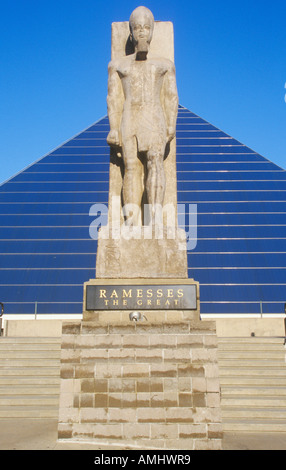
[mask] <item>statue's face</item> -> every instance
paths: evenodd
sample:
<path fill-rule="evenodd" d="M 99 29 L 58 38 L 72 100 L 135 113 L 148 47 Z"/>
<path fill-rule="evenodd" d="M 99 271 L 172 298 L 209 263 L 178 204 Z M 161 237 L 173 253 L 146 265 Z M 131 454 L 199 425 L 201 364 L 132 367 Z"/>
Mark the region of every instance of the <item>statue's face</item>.
<path fill-rule="evenodd" d="M 140 12 L 135 15 L 132 21 L 131 26 L 131 31 L 134 43 L 137 44 L 140 40 L 144 40 L 148 43 L 150 44 L 152 37 L 153 33 L 154 23 L 153 19 L 147 14 L 142 13 Z"/>

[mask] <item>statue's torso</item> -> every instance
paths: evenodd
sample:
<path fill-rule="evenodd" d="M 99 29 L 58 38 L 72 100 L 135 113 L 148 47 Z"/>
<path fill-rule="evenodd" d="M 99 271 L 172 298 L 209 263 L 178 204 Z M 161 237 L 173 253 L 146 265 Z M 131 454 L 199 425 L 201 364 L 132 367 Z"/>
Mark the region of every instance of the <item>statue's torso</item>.
<path fill-rule="evenodd" d="M 121 80 L 125 98 L 126 105 L 141 105 L 160 102 L 160 92 L 162 87 L 164 76 L 167 71 L 167 61 L 163 59 L 150 59 L 139 61 L 134 59 L 134 56 L 131 56 L 131 59 L 128 57 L 121 60 L 118 64 L 117 70 Z"/>
<path fill-rule="evenodd" d="M 161 91 L 165 75 L 169 67 L 169 60 L 157 58 L 152 58 L 142 61 L 136 61 L 134 55 L 125 57 L 117 62 L 117 72 L 121 80 L 125 100 L 123 110 L 121 125 L 121 133 L 123 139 L 133 135 L 137 137 L 139 149 L 146 150 L 155 139 L 166 143 L 166 125 L 164 112 L 161 100 Z"/>

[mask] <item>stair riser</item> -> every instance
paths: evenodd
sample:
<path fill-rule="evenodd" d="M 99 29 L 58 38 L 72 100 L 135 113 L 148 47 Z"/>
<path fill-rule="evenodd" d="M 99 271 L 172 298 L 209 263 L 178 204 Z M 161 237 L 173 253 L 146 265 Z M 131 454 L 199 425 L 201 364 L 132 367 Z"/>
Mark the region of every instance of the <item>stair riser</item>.
<path fill-rule="evenodd" d="M 286 424 L 275 424 L 261 423 L 255 424 L 250 422 L 248 423 L 243 424 L 239 423 L 231 423 L 223 422 L 223 432 L 234 432 L 257 433 L 286 433 Z"/>
<path fill-rule="evenodd" d="M 221 412 L 224 420 L 230 419 L 235 420 L 233 419 L 249 420 L 251 419 L 255 421 L 259 419 L 270 420 L 280 420 L 286 423 L 286 410 L 278 408 L 278 409 L 273 408 L 257 409 L 250 407 L 246 409 L 236 408 L 222 407 Z"/>
<path fill-rule="evenodd" d="M 238 377 L 240 376 L 232 377 L 225 376 L 220 378 L 220 383 L 221 387 L 225 386 L 240 387 L 245 386 L 245 387 L 255 385 L 259 387 L 263 386 L 270 387 L 279 387 L 283 386 L 286 387 L 286 378 L 282 377 L 267 378 L 255 377 L 256 378 Z"/>
<path fill-rule="evenodd" d="M 16 336 L 2 336 L 1 339 L 1 344 L 28 344 L 26 345 L 37 344 L 42 345 L 44 344 L 51 345 L 55 344 L 60 345 L 61 343 L 61 338 L 59 337 L 27 337 L 23 336 L 23 337 L 19 336 L 15 337 Z"/>
<path fill-rule="evenodd" d="M 45 377 L 49 376 L 56 377 L 59 375 L 59 367 L 41 368 L 35 368 L 31 367 L 26 369 L 22 368 L 18 368 L 8 369 L 5 370 L 0 368 L 0 378 L 3 377 L 5 378 L 10 377 L 24 377 L 28 376 L 29 378 L 32 374 L 35 377 Z"/>
<path fill-rule="evenodd" d="M 15 360 L 11 361 L 10 359 L 0 359 L 0 368 L 6 368 L 10 369 L 14 367 L 51 367 L 60 366 L 60 361 L 56 359 L 36 359 L 26 358 L 28 359 L 23 359 Z"/>
<path fill-rule="evenodd" d="M 286 407 L 286 397 L 280 399 L 278 398 L 271 399 L 271 398 L 250 397 L 246 398 L 242 397 L 234 398 L 236 397 L 230 397 L 222 396 L 221 401 L 221 406 L 239 406 L 243 407 L 248 406 L 261 408 L 262 407 L 272 407 L 270 408 L 279 407 Z"/>
<path fill-rule="evenodd" d="M 229 337 L 218 337 L 218 344 L 220 345 L 224 344 L 233 345 L 239 344 L 237 345 L 246 344 L 254 345 L 260 344 L 269 345 L 273 344 L 284 345 L 284 337 L 271 337 L 265 336 L 261 337 L 255 336 L 257 337 L 231 337 L 227 336 Z"/>
<path fill-rule="evenodd" d="M 218 344 L 218 351 L 221 352 L 225 352 L 229 351 L 232 352 L 241 352 L 245 351 L 250 352 L 265 352 L 266 350 L 270 352 L 282 351 L 286 349 L 284 345 L 278 344 L 263 344 L 259 344 L 249 345 L 244 343 L 238 344 L 230 344 L 226 343 L 224 344 Z"/>
<path fill-rule="evenodd" d="M 23 419 L 57 419 L 58 417 L 58 411 L 57 406 L 54 410 L 34 411 L 24 410 L 26 411 L 20 411 L 16 409 L 12 409 L 1 411 L 0 409 L 0 419 L 16 419 L 14 418 Z"/>
<path fill-rule="evenodd" d="M 51 376 L 52 377 L 33 377 L 29 376 L 25 377 L 0 377 L 0 387 L 3 388 L 4 386 L 9 387 L 34 386 L 54 386 L 59 387 L 60 385 L 60 378 Z"/>
<path fill-rule="evenodd" d="M 60 383 L 60 368 L 61 338 L 8 338 L 0 339 L 0 418 L 49 419 L 57 419 L 58 415 Z"/>
<path fill-rule="evenodd" d="M 41 397 L 30 396 L 25 398 L 21 397 L 14 397 L 4 398 L 0 397 L 0 407 L 3 406 L 13 406 L 11 407 L 18 406 L 33 406 L 40 405 L 38 406 L 49 405 L 58 405 L 59 401 L 59 397 L 57 396 L 52 398 L 48 398 L 44 396 L 42 397 Z"/>
<path fill-rule="evenodd" d="M 253 367 L 243 368 L 224 367 L 219 364 L 219 372 L 221 377 L 237 376 L 240 377 L 256 377 L 260 378 L 263 377 L 276 378 L 274 377 L 281 378 L 285 378 L 285 370 L 281 368 L 282 369 L 275 369 L 271 368 L 271 370 L 266 370 L 263 368 L 258 369 Z"/>
<path fill-rule="evenodd" d="M 261 387 L 244 388 L 239 389 L 238 387 L 225 387 L 221 386 L 221 392 L 223 396 L 234 396 L 238 398 L 242 397 L 243 398 L 248 396 L 255 397 L 267 397 L 271 400 L 271 397 L 286 397 L 286 393 L 285 389 L 280 387 L 269 390 L 269 388 Z"/>
<path fill-rule="evenodd" d="M 257 370 L 261 369 L 265 370 L 269 370 L 271 372 L 272 369 L 282 369 L 286 377 L 285 366 L 285 361 L 279 360 L 274 361 L 270 359 L 269 360 L 241 359 L 221 359 L 223 360 L 218 359 L 219 367 L 222 368 L 236 368 L 240 369 L 245 368 L 256 368 Z"/>
<path fill-rule="evenodd" d="M 285 362 L 285 357 L 286 357 L 285 353 L 280 351 L 275 351 L 277 352 L 272 351 L 268 353 L 267 351 L 251 352 L 246 351 L 234 352 L 221 352 L 221 350 L 218 354 L 218 359 L 220 360 L 229 359 L 256 360 L 263 360 L 267 361 L 269 360 L 274 361 L 278 360 L 284 362 Z"/>
<path fill-rule="evenodd" d="M 42 396 L 47 395 L 54 395 L 58 397 L 59 391 L 59 387 L 47 386 L 47 385 L 44 387 L 39 387 L 37 386 L 31 387 L 15 386 L 11 387 L 7 386 L 3 387 L 0 388 L 0 398 L 1 400 L 1 396 L 6 395 L 5 396 L 9 395 L 14 396 L 32 396 L 41 394 Z"/>
<path fill-rule="evenodd" d="M 38 344 L 34 343 L 30 344 L 16 343 L 3 343 L 1 339 L 0 342 L 0 354 L 4 351 L 18 352 L 27 351 L 58 351 L 60 354 L 61 348 L 60 344 L 55 343 L 53 344 Z"/>
<path fill-rule="evenodd" d="M 15 352 L 9 351 L 2 351 L 0 352 L 1 362 L 5 359 L 9 360 L 9 362 L 13 362 L 18 360 L 21 359 L 21 360 L 28 359 L 38 360 L 42 359 L 49 360 L 56 359 L 60 362 L 60 355 L 58 351 L 28 351 L 24 350 L 26 351 L 19 351 Z"/>

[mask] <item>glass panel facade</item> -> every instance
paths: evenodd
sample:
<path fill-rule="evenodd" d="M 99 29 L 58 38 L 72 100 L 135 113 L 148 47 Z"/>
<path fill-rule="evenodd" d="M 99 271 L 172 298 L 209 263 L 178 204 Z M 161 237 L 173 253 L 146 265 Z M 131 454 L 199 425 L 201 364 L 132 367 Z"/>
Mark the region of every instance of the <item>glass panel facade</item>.
<path fill-rule="evenodd" d="M 188 249 L 189 277 L 201 282 L 201 314 L 261 314 L 283 314 L 286 297 L 286 171 L 180 105 L 177 126 L 177 154 L 178 202 L 183 205 L 179 209 L 181 223 L 191 237 L 194 232 L 193 219 L 188 217 L 189 205 L 197 204 L 197 239 L 195 249 Z M 90 238 L 89 227 L 95 216 L 89 216 L 90 207 L 96 203 L 108 204 L 109 174 L 109 148 L 105 139 L 110 128 L 107 116 L 0 186 L 0 299 L 5 305 L 5 313 L 18 314 L 34 313 L 36 301 L 38 315 L 59 314 L 82 314 L 83 282 L 95 276 L 97 241 Z"/>

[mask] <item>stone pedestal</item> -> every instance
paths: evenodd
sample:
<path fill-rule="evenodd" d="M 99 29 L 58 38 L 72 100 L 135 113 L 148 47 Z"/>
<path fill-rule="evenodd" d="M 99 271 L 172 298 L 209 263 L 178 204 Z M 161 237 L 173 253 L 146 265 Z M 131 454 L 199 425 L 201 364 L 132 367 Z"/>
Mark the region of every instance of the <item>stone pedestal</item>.
<path fill-rule="evenodd" d="M 59 439 L 86 441 L 109 444 L 120 445 L 125 449 L 175 449 L 193 450 L 221 449 L 222 428 L 220 410 L 220 395 L 217 359 L 217 341 L 214 323 L 210 322 L 190 321 L 173 322 L 169 321 L 164 323 L 134 322 L 107 323 L 103 322 L 87 322 L 67 323 L 63 325 L 61 368 L 61 387 L 59 421 Z"/>
<path fill-rule="evenodd" d="M 122 160 L 111 148 L 108 223 L 99 234 L 96 268 L 96 278 L 84 283 L 83 322 L 63 324 L 61 368 L 61 384 L 59 422 L 59 439 L 89 441 L 131 448 L 145 449 L 221 449 L 222 432 L 216 334 L 214 322 L 200 322 L 199 284 L 188 278 L 187 254 L 185 233 L 177 227 L 176 143 L 174 138 L 166 150 L 164 163 L 166 178 L 166 188 L 162 224 L 155 222 L 154 227 L 148 235 L 148 220 L 141 216 L 141 222 L 147 226 L 138 226 L 133 230 L 125 226 L 121 204 L 122 186 L 124 170 Z M 154 40 L 149 56 L 160 54 L 173 61 L 173 31 L 171 23 L 155 23 Z M 112 58 L 122 57 L 129 39 L 128 23 L 114 23 L 112 29 Z M 129 313 L 139 309 L 142 321 L 134 322 L 129 320 Z M 142 161 L 141 176 L 144 181 L 146 162 Z"/>
<path fill-rule="evenodd" d="M 172 227 L 164 227 L 161 234 L 154 231 L 148 231 L 149 227 L 137 227 L 128 234 L 128 227 L 126 227 L 126 237 L 121 235 L 112 239 L 112 228 L 109 233 L 107 227 L 103 227 L 103 233 L 99 233 L 97 258 L 96 263 L 96 278 L 115 278 L 120 279 L 129 278 L 140 279 L 171 278 L 188 279 L 188 273 L 185 231 Z"/>

